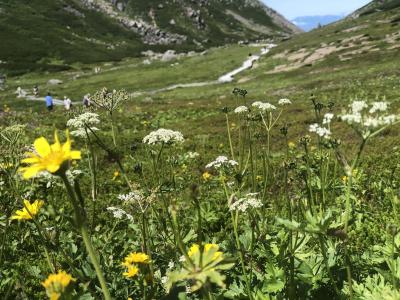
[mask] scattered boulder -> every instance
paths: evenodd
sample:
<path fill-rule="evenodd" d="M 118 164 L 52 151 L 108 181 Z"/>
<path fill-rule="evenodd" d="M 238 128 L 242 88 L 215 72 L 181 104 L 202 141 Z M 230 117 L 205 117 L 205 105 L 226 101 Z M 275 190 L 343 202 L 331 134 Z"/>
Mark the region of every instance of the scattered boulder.
<path fill-rule="evenodd" d="M 154 102 L 154 101 L 151 97 L 148 97 L 144 98 L 141 102 L 145 104 L 150 104 Z"/>
<path fill-rule="evenodd" d="M 178 58 L 178 56 L 174 50 L 167 50 L 163 55 L 161 59 L 161 61 L 165 61 L 163 62 L 174 60 Z"/>
<path fill-rule="evenodd" d="M 46 83 L 49 85 L 59 85 L 63 83 L 64 82 L 58 79 L 51 79 Z"/>

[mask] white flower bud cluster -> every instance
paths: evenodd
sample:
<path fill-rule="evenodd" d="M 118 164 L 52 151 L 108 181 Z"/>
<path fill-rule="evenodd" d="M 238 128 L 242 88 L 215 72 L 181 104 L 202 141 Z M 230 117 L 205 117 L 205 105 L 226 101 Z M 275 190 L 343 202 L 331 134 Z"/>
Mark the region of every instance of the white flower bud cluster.
<path fill-rule="evenodd" d="M 245 212 L 249 209 L 254 208 L 259 208 L 263 206 L 262 202 L 261 201 L 258 197 L 258 193 L 249 193 L 243 198 L 241 198 L 233 203 L 229 206 L 230 211 L 236 211 Z"/>
<path fill-rule="evenodd" d="M 218 156 L 215 160 L 206 165 L 206 168 L 209 169 L 213 168 L 218 169 L 220 169 L 226 167 L 234 167 L 238 165 L 238 163 L 234 160 L 230 160 L 225 156 Z"/>
<path fill-rule="evenodd" d="M 278 104 L 282 106 L 287 105 L 288 105 L 292 104 L 291 100 L 287 99 L 283 98 L 285 99 L 280 99 L 278 102 Z"/>
<path fill-rule="evenodd" d="M 107 210 L 113 213 L 114 218 L 119 219 L 127 218 L 129 221 L 133 221 L 133 216 L 121 209 L 116 207 L 107 207 Z"/>
<path fill-rule="evenodd" d="M 321 137 L 327 139 L 329 139 L 331 135 L 331 131 L 327 128 L 323 127 L 316 123 L 310 125 L 309 130 L 310 132 L 315 133 Z"/>
<path fill-rule="evenodd" d="M 386 114 L 389 105 L 386 101 L 376 102 L 372 102 L 370 106 L 366 101 L 355 101 L 349 105 L 350 110 L 340 116 L 341 120 L 351 125 L 359 127 L 365 138 L 371 133 L 371 130 L 377 129 L 384 126 L 392 124 L 398 120 L 398 116 L 393 114 Z"/>
<path fill-rule="evenodd" d="M 122 194 L 118 195 L 118 199 L 122 201 L 127 204 L 132 204 L 144 201 L 145 197 L 141 191 L 137 190 L 136 191 L 128 193 L 129 194 Z"/>
<path fill-rule="evenodd" d="M 263 112 L 267 112 L 271 111 L 276 110 L 276 106 L 273 105 L 267 102 L 263 102 L 257 101 L 253 103 L 252 106 L 258 109 Z"/>
<path fill-rule="evenodd" d="M 237 107 L 234 111 L 234 113 L 239 114 L 243 114 L 249 112 L 249 111 L 248 107 L 244 106 L 241 106 Z"/>
<path fill-rule="evenodd" d="M 162 128 L 152 132 L 143 138 L 143 143 L 151 145 L 162 144 L 169 144 L 182 143 L 184 142 L 184 138 L 182 134 L 180 132 L 167 129 L 162 129 Z"/>
<path fill-rule="evenodd" d="M 99 129 L 94 126 L 100 123 L 99 116 L 98 114 L 89 112 L 88 112 L 78 115 L 78 116 L 67 121 L 67 127 L 68 127 L 75 130 L 71 132 L 71 135 L 77 137 L 86 137 L 86 133 L 85 128 L 87 128 L 88 132 L 93 131 L 98 131 Z"/>

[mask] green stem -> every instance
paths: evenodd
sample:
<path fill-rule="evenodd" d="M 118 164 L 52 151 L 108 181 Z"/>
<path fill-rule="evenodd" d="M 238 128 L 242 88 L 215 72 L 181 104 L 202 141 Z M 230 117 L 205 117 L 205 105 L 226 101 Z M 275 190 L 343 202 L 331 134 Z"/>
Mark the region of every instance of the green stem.
<path fill-rule="evenodd" d="M 232 159 L 235 160 L 234 155 L 233 145 L 232 142 L 230 129 L 229 122 L 228 114 L 225 114 L 226 118 L 226 123 L 228 135 L 228 137 L 230 149 Z"/>
<path fill-rule="evenodd" d="M 110 112 L 111 126 L 112 133 L 113 143 L 115 147 L 117 146 L 116 137 L 115 129 L 114 120 L 112 112 Z"/>
<path fill-rule="evenodd" d="M 107 287 L 107 285 L 103 274 L 96 254 L 91 242 L 90 238 L 79 207 L 79 202 L 75 193 L 64 172 L 60 176 L 63 181 L 72 204 L 74 209 L 75 216 L 77 229 L 79 230 L 81 234 L 87 251 L 93 265 L 95 269 L 98 279 L 100 283 L 105 300 L 111 300 L 111 297 Z"/>

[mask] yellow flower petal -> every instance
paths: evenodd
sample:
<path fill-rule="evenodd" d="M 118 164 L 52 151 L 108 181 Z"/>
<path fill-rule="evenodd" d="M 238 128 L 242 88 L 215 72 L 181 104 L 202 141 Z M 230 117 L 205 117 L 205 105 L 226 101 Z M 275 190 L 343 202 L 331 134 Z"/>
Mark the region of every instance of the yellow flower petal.
<path fill-rule="evenodd" d="M 79 151 L 72 151 L 69 153 L 71 153 L 70 155 L 71 159 L 78 160 L 76 159 L 81 159 L 81 152 Z"/>
<path fill-rule="evenodd" d="M 30 164 L 39 162 L 41 160 L 37 157 L 30 157 L 23 159 L 21 162 L 23 163 Z"/>
<path fill-rule="evenodd" d="M 51 148 L 48 142 L 44 137 L 39 137 L 41 138 L 36 139 L 34 143 L 34 145 L 35 149 L 40 156 L 43 157 L 47 156 L 51 152 Z"/>
<path fill-rule="evenodd" d="M 40 166 L 35 165 L 33 166 L 19 169 L 23 172 L 23 178 L 25 179 L 29 179 L 33 177 L 39 173 L 39 172 L 43 171 L 43 168 Z"/>
<path fill-rule="evenodd" d="M 48 164 L 46 167 L 46 170 L 51 173 L 53 173 L 57 172 L 60 168 L 61 164 L 57 162 L 53 162 L 52 164 Z"/>

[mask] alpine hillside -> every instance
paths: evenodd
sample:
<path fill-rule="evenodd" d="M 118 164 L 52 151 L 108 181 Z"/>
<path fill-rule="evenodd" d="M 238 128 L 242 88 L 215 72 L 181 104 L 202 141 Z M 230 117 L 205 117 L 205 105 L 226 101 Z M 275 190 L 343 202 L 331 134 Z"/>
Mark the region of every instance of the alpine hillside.
<path fill-rule="evenodd" d="M 171 0 L 167 1 L 145 0 L 13 0 L 3 0 L 0 4 L 0 38 L 3 46 L 0 50 L 0 70 L 10 74 L 11 69 L 14 74 L 36 70 L 58 70 L 67 69 L 72 63 L 94 63 L 102 61 L 111 61 L 140 55 L 142 51 L 150 50 L 161 52 L 171 49 L 178 51 L 201 50 L 214 46 L 241 41 L 275 38 L 286 38 L 302 31 L 276 12 L 257 0 Z"/>

